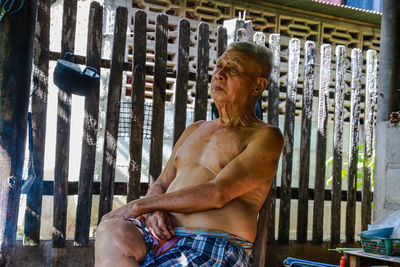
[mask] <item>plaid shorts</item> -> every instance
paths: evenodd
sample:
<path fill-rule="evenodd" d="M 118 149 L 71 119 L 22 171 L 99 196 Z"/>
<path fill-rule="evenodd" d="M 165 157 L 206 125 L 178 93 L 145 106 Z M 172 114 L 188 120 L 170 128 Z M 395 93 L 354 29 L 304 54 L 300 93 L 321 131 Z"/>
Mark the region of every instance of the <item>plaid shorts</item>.
<path fill-rule="evenodd" d="M 188 231 L 191 233 L 179 236 L 180 231 L 176 231 L 179 238 L 177 242 L 167 251 L 161 255 L 156 257 L 153 248 L 154 238 L 145 225 L 144 222 L 134 219 L 129 219 L 142 229 L 144 236 L 148 252 L 145 259 L 140 266 L 143 267 L 180 267 L 189 266 L 198 267 L 196 266 L 209 267 L 213 266 L 218 267 L 245 267 L 249 265 L 249 256 L 245 249 L 237 245 L 235 245 L 223 238 L 212 236 L 212 233 L 199 234 L 200 231 Z"/>

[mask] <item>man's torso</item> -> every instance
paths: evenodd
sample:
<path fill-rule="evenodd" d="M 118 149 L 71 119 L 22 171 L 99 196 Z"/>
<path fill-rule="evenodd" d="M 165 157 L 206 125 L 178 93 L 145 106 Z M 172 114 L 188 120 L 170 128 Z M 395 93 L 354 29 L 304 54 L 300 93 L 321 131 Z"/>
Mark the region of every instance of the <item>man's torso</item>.
<path fill-rule="evenodd" d="M 170 185 L 167 192 L 172 192 L 185 187 L 202 183 L 207 182 L 215 178 L 221 170 L 243 151 L 254 136 L 258 128 L 266 126 L 259 122 L 256 127 L 222 127 L 217 125 L 215 121 L 200 123 L 197 129 L 192 132 L 184 141 L 176 153 L 175 158 L 175 166 L 177 171 L 175 179 Z M 268 193 L 270 184 L 266 183 L 255 190 L 239 197 L 226 204 L 223 208 L 210 210 L 188 214 L 172 213 L 177 226 L 192 227 L 198 227 L 221 230 L 244 238 L 253 242 L 256 234 L 258 212 L 266 198 Z"/>

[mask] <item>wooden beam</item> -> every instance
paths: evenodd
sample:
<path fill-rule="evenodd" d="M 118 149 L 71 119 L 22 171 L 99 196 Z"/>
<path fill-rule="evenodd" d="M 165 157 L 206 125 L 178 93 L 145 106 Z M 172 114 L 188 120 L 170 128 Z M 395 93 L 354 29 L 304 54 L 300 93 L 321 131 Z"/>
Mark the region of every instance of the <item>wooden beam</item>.
<path fill-rule="evenodd" d="M 311 135 L 312 113 L 312 105 L 314 86 L 314 72 L 316 52 L 315 43 L 308 40 L 305 44 L 304 82 L 302 87 L 304 87 L 302 101 L 301 133 L 299 169 L 299 193 L 297 229 L 297 241 L 305 243 L 307 240 L 308 214 L 308 195 L 310 171 L 310 153 Z"/>
<path fill-rule="evenodd" d="M 84 123 L 83 128 L 81 162 L 79 179 L 78 198 L 76 216 L 77 217 L 75 228 L 75 246 L 87 246 L 89 243 L 89 235 L 92 206 L 92 187 L 94 176 L 97 139 L 99 104 L 100 82 L 96 82 L 92 88 L 87 88 L 90 92 L 85 96 L 84 113 Z M 100 75 L 101 48 L 102 42 L 103 9 L 98 2 L 92 2 L 90 6 L 87 45 L 87 60 L 86 65 L 95 68 Z"/>
<path fill-rule="evenodd" d="M 98 221 L 99 223 L 103 215 L 112 210 L 114 184 L 116 161 L 117 147 L 118 131 L 121 93 L 122 87 L 122 78 L 124 55 L 126 39 L 127 17 L 127 9 L 118 8 L 116 14 L 116 27 L 114 29 L 114 40 L 110 73 L 110 77 L 108 86 L 107 109 L 106 115 L 104 145 L 102 169 L 101 188 L 99 204 L 99 210 Z"/>
<path fill-rule="evenodd" d="M 63 247 L 66 237 L 67 203 L 67 194 L 68 174 L 70 134 L 71 105 L 72 99 L 71 94 L 59 90 L 58 95 L 57 120 L 56 147 L 54 177 L 55 181 L 54 185 L 55 189 L 54 200 L 53 234 L 52 237 L 54 247 Z M 63 8 L 63 22 L 61 46 L 61 54 L 63 55 L 67 52 L 74 52 L 77 5 L 77 0 L 65 0 Z"/>
<path fill-rule="evenodd" d="M 18 12 L 14 14 L 6 14 L 0 22 L 0 184 L 0 266 L 12 266 L 11 257 L 16 237 L 17 225 L 24 158 L 27 123 L 27 116 L 29 100 L 29 93 L 31 78 L 31 71 L 33 52 L 33 41 L 37 4 L 36 0 L 25 1 L 24 7 Z"/>
<path fill-rule="evenodd" d="M 31 101 L 32 111 L 32 145 L 33 149 L 31 157 L 34 168 L 29 168 L 28 173 L 28 177 L 35 176 L 35 180 L 30 189 L 27 195 L 24 228 L 24 245 L 28 245 L 37 246 L 40 241 L 40 230 L 42 199 L 42 184 L 44 169 L 44 158 L 45 150 L 46 128 L 47 105 L 48 93 L 48 80 L 49 58 L 50 26 L 50 0 L 39 0 L 37 7 L 37 18 L 35 30 L 34 56 L 33 61 L 32 97 Z"/>
<path fill-rule="evenodd" d="M 134 37 L 134 59 L 133 57 L 134 66 L 132 70 L 133 81 L 132 82 L 132 112 L 131 123 L 130 146 L 129 182 L 127 200 L 128 202 L 132 200 L 140 198 L 141 194 L 140 185 L 142 160 L 143 140 L 144 119 L 145 115 L 145 79 L 146 47 L 147 33 L 146 29 L 147 25 L 147 13 L 139 9 L 135 14 Z M 126 45 L 121 43 L 123 47 Z"/>

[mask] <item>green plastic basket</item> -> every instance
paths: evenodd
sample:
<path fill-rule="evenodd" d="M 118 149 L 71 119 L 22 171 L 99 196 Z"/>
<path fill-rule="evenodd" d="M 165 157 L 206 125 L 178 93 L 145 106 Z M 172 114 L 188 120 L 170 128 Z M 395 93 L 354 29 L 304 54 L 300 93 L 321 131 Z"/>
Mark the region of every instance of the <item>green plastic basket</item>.
<path fill-rule="evenodd" d="M 362 247 L 365 252 L 370 253 L 385 255 L 392 256 L 396 256 L 400 255 L 400 239 L 393 239 L 381 237 L 367 236 L 360 235 Z"/>

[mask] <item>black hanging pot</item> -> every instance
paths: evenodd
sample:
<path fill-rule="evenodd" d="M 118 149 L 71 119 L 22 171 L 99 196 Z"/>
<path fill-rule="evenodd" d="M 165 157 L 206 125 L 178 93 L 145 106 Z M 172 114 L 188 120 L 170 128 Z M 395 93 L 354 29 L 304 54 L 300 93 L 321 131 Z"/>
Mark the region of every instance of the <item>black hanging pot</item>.
<path fill-rule="evenodd" d="M 75 55 L 69 52 L 64 55 L 64 59 L 57 60 L 56 67 L 54 71 L 54 83 L 62 90 L 68 93 L 83 96 L 88 96 L 95 87 L 99 85 L 100 77 L 96 68 L 88 66 L 82 71 L 80 66 L 77 64 L 67 60 L 72 58 L 75 62 Z"/>

